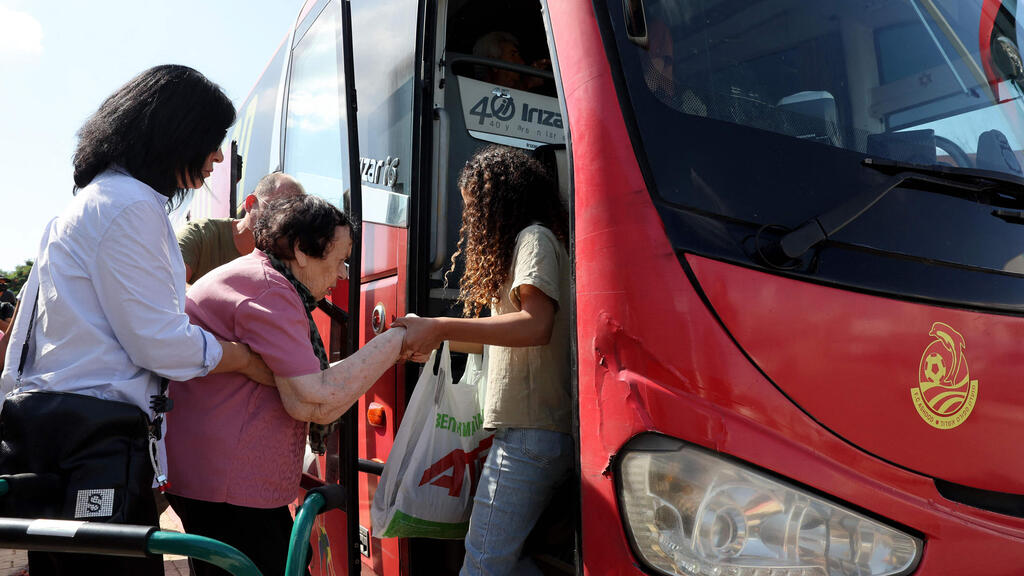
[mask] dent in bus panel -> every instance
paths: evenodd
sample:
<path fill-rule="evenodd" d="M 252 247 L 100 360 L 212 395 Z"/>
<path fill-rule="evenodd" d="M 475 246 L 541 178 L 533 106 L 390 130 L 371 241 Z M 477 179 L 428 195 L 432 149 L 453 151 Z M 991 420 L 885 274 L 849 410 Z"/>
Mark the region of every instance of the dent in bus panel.
<path fill-rule="evenodd" d="M 340 207 L 349 179 L 347 151 L 347 126 L 345 112 L 345 92 L 341 44 L 341 9 L 334 3 L 328 3 L 294 49 L 287 107 L 284 170 L 298 179 L 309 193 L 323 197 Z"/>

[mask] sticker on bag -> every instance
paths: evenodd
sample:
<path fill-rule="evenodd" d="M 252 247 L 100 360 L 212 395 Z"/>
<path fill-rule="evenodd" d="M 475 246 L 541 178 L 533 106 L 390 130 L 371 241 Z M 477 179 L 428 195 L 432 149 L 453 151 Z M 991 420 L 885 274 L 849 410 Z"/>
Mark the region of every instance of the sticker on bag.
<path fill-rule="evenodd" d="M 112 488 L 108 489 L 99 489 L 79 490 L 77 493 L 76 505 L 74 518 L 109 517 L 113 515 L 113 509 L 115 489 Z"/>

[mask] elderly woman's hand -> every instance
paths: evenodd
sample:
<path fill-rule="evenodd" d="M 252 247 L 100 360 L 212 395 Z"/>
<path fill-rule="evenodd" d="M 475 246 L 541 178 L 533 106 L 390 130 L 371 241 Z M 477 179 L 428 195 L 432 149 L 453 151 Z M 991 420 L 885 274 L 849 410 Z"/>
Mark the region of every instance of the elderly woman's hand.
<path fill-rule="evenodd" d="M 439 347 L 444 338 L 439 333 L 439 324 L 438 319 L 417 317 L 414 313 L 404 317 L 395 319 L 392 323 L 392 327 L 403 327 L 407 329 L 400 358 L 402 360 L 418 362 L 425 362 L 432 351 Z"/>

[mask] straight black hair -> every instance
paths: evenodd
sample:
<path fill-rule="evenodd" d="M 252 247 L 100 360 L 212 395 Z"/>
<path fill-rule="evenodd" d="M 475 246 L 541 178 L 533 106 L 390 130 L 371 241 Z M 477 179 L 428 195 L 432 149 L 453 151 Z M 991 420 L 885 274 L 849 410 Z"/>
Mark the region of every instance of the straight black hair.
<path fill-rule="evenodd" d="M 172 208 L 180 204 L 188 190 L 179 185 L 179 177 L 200 181 L 205 160 L 219 147 L 235 118 L 234 106 L 220 88 L 196 70 L 182 65 L 160 65 L 144 71 L 113 93 L 86 122 L 78 132 L 79 141 L 74 156 L 74 173 L 75 191 L 88 185 L 96 176 L 115 164 L 168 198 L 168 206 Z"/>

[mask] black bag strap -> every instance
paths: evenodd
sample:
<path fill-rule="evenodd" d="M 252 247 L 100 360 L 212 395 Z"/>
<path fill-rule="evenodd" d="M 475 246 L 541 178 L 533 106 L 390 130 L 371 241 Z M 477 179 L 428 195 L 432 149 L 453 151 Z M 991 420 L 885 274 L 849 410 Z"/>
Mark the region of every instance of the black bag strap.
<path fill-rule="evenodd" d="M 39 289 L 37 287 L 37 292 L 34 299 L 32 311 L 30 317 L 28 329 L 22 349 L 18 370 L 18 379 L 20 383 L 22 377 L 25 364 L 28 356 L 29 344 L 31 337 L 34 324 L 34 319 L 37 312 L 38 306 Z"/>

